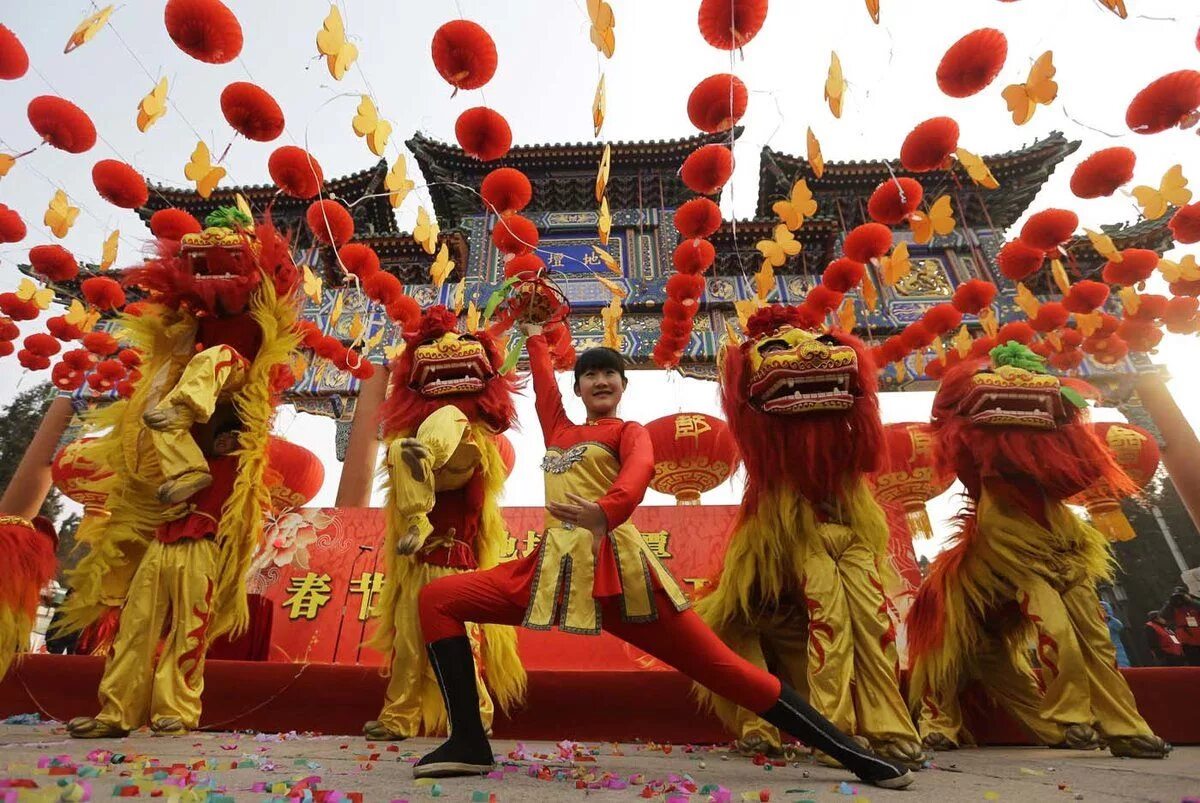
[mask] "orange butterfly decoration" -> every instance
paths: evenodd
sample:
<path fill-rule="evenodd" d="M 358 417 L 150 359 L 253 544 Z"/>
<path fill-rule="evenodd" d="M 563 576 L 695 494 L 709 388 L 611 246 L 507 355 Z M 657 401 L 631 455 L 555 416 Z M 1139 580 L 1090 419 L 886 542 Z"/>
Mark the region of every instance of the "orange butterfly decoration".
<path fill-rule="evenodd" d="M 1016 125 L 1023 125 L 1031 119 L 1038 105 L 1050 105 L 1057 97 L 1058 85 L 1053 79 L 1056 73 L 1056 69 L 1053 64 L 1053 51 L 1046 51 L 1034 62 L 1027 79 L 1023 84 L 1011 84 L 1003 90 L 1002 95 Z"/>

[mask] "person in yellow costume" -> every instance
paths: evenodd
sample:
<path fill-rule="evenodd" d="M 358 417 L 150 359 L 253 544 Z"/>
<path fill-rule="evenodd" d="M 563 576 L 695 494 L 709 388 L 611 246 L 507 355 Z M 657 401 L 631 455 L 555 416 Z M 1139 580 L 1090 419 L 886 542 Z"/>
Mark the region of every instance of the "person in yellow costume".
<path fill-rule="evenodd" d="M 865 481 L 884 450 L 883 430 L 879 416 L 874 365 L 863 343 L 846 332 L 815 333 L 800 308 L 776 306 L 759 310 L 747 320 L 747 340 L 725 346 L 719 367 L 723 407 L 747 470 L 747 485 L 739 517 L 713 591 L 697 603 L 697 613 L 739 654 L 805 691 L 810 704 L 840 729 L 868 742 L 883 757 L 917 768 L 926 759 L 901 690 L 895 627 L 884 588 L 889 534 L 885 516 Z M 781 751 L 780 733 L 763 720 L 714 695 L 697 690 L 737 737 L 740 750 L 750 753 Z"/>
<path fill-rule="evenodd" d="M 1136 489 L 1086 422 L 1084 400 L 1068 382 L 1046 373 L 1043 360 L 1022 344 L 1011 342 L 993 349 L 987 358 L 965 361 L 947 371 L 934 402 L 935 456 L 941 470 L 954 470 L 967 488 L 968 506 L 960 516 L 961 527 L 950 547 L 936 557 L 909 613 L 910 701 L 920 712 L 920 726 L 925 745 L 946 750 L 969 742 L 958 697 L 968 680 L 977 680 L 1045 745 L 1090 751 L 1105 742 L 1115 756 L 1162 759 L 1171 749 L 1139 715 L 1133 695 L 1120 672 L 1096 590 L 1097 582 L 1111 581 L 1114 565 L 1106 537 L 1071 511 L 1063 501 L 1099 482 L 1108 482 L 1122 496 Z M 1034 644 L 1042 677 L 1034 677 L 1025 651 Z"/>
<path fill-rule="evenodd" d="M 141 352 L 143 372 L 129 399 L 98 408 L 85 423 L 94 430 L 107 432 L 88 448 L 90 458 L 113 471 L 105 480 L 105 515 L 90 515 L 77 536 L 88 551 L 67 578 L 72 589 L 58 630 L 65 633 L 85 628 L 119 606 L 119 629 L 100 684 L 101 711 L 96 717 L 76 717 L 67 726 L 75 738 L 119 737 L 147 723 L 158 734 L 183 733 L 198 726 L 205 654 L 215 637 L 244 630 L 249 620 L 245 584 L 251 560 L 258 547 L 270 497 L 264 477 L 275 398 L 297 347 L 298 277 L 287 241 L 267 223 L 250 232 L 247 217 L 234 210 L 219 210 L 204 233 L 185 237 L 180 247 L 125 273 L 124 281 L 146 293 L 146 301 L 120 318 L 121 338 Z M 210 321 L 246 314 L 256 329 L 251 357 L 241 356 L 239 381 L 233 386 L 219 363 L 213 363 L 203 344 L 197 355 L 197 333 L 221 328 Z M 166 430 L 187 423 L 166 439 L 151 434 L 147 419 Z"/>
<path fill-rule="evenodd" d="M 380 716 L 364 725 L 364 734 L 373 740 L 393 740 L 447 731 L 447 714 L 425 650 L 417 616 L 418 594 L 432 579 L 497 564 L 507 533 L 497 502 L 507 473 L 494 439 L 515 420 L 513 376 L 499 371 L 503 359 L 490 331 L 459 333 L 455 315 L 442 306 L 425 311 L 417 330 L 406 334 L 406 349 L 392 371 L 392 386 L 382 414 L 387 453 L 386 472 L 388 485 L 386 554 L 387 570 L 380 606 L 384 616 L 369 645 L 390 656 L 390 678 Z M 496 701 L 506 710 L 523 698 L 526 676 L 517 654 L 515 632 L 509 626 L 470 627 L 471 642 L 482 671 L 476 673 L 480 712 L 487 728 L 492 726 Z"/>

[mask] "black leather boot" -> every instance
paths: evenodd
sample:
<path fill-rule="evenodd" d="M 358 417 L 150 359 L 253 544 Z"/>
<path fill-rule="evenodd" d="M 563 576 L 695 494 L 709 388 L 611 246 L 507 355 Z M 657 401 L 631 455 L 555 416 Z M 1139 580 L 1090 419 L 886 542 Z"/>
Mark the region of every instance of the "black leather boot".
<path fill-rule="evenodd" d="M 443 696 L 448 715 L 450 733 L 446 742 L 420 759 L 414 767 L 414 778 L 466 776 L 487 773 L 493 769 L 494 757 L 480 717 L 478 692 L 476 686 L 474 660 L 469 639 L 465 635 L 438 640 L 427 645 L 428 656 Z"/>
<path fill-rule="evenodd" d="M 838 729 L 814 709 L 790 687 L 784 684 L 779 699 L 768 711 L 758 714 L 764 720 L 808 745 L 829 755 L 863 781 L 886 789 L 902 789 L 912 783 L 914 775 L 905 768 L 881 758 L 868 749 L 864 748 Z"/>

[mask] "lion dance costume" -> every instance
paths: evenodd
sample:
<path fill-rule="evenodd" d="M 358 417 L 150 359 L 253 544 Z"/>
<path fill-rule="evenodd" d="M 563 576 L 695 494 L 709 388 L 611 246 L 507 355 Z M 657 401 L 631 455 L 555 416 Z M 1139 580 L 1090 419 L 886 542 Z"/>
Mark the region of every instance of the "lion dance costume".
<path fill-rule="evenodd" d="M 1115 756 L 1163 758 L 1170 749 L 1138 714 L 1132 693 L 1117 668 L 1115 654 L 1096 591 L 1096 583 L 1111 580 L 1113 564 L 1106 538 L 1068 509 L 1063 500 L 1103 480 L 1126 495 L 1135 489 L 1087 423 L 1080 394 L 1044 370 L 1041 357 L 1012 341 L 991 351 L 990 358 L 966 361 L 947 371 L 934 403 L 935 456 L 943 469 L 956 471 L 970 497 L 952 545 L 936 557 L 907 618 L 912 669 L 910 696 L 920 711 L 920 727 L 926 746 L 948 749 L 968 741 L 958 698 L 964 684 L 974 678 L 1046 745 L 1093 750 L 1102 736 Z M 1034 675 L 1026 653 L 1035 644 L 1041 679 Z"/>
<path fill-rule="evenodd" d="M 916 767 L 924 760 L 919 738 L 899 688 L 899 659 L 881 573 L 887 570 L 889 527 L 866 481 L 884 447 L 873 364 L 861 341 L 842 331 L 820 334 L 805 329 L 798 309 L 774 305 L 754 313 L 747 323 L 747 341 L 725 347 L 720 368 L 723 407 L 749 475 L 739 517 L 715 590 L 697 604 L 698 614 L 740 655 L 807 691 L 809 702 L 842 730 L 865 737 L 880 754 Z M 779 732 L 748 712 L 701 690 L 702 696 L 739 738 L 739 747 L 747 753 L 780 749 Z"/>
<path fill-rule="evenodd" d="M 80 738 L 118 737 L 148 722 L 159 733 L 180 733 L 198 726 L 205 654 L 214 638 L 246 629 L 249 617 L 244 584 L 271 498 L 264 478 L 275 393 L 294 381 L 289 363 L 300 341 L 296 328 L 298 272 L 291 259 L 288 241 L 267 222 L 254 228 L 248 213 L 225 207 L 210 215 L 204 232 L 186 235 L 180 243 L 160 241 L 160 256 L 126 273 L 125 283 L 145 293 L 146 300 L 127 310 L 120 320 L 123 338 L 142 353 L 144 369 L 131 397 L 96 410 L 87 424 L 108 433 L 90 445 L 90 459 L 109 468 L 104 515 L 87 516 L 78 537 L 90 549 L 68 578 L 72 588 L 61 630 L 83 629 L 114 606 L 121 606 L 118 630 L 99 688 L 101 711 L 96 717 L 79 717 L 69 723 L 70 735 Z M 237 440 L 229 455 L 212 447 L 221 431 Z"/>
<path fill-rule="evenodd" d="M 458 332 L 456 316 L 444 307 L 434 307 L 424 312 L 417 331 L 405 334 L 406 348 L 392 371 L 391 391 L 383 411 L 383 427 L 387 450 L 388 501 L 387 505 L 386 576 L 380 607 L 385 613 L 370 645 L 392 656 L 385 703 L 378 719 L 366 723 L 364 733 L 371 739 L 390 740 L 446 732 L 447 715 L 420 632 L 417 601 L 419 592 L 435 578 L 497 565 L 507 532 L 497 504 L 506 471 L 494 437 L 510 428 L 515 418 L 513 375 L 499 373 L 504 359 L 492 331 Z M 482 718 L 489 729 L 495 712 L 491 694 L 505 711 L 523 698 L 526 676 L 517 654 L 515 633 L 511 627 L 488 625 L 471 630 L 473 648 L 480 653 L 482 672 L 476 674 Z"/>
<path fill-rule="evenodd" d="M 5 578 L 0 584 L 0 681 L 4 678 L 15 658 L 29 649 L 31 632 L 36 618 L 40 594 L 53 577 L 57 567 L 56 552 L 58 539 L 52 523 L 40 515 L 31 521 L 15 515 L 0 515 L 0 577 Z"/>

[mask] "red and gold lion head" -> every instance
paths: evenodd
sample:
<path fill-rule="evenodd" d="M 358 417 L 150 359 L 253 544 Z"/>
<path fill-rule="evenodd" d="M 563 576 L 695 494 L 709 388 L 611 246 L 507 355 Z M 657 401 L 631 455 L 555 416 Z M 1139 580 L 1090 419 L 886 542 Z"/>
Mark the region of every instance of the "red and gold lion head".
<path fill-rule="evenodd" d="M 434 411 L 447 404 L 455 405 L 473 422 L 482 422 L 495 432 L 504 432 L 516 421 L 513 394 L 517 388 L 513 373 L 499 373 L 505 358 L 492 332 L 482 329 L 469 333 L 459 332 L 457 316 L 443 305 L 424 310 L 417 330 L 405 334 L 405 350 L 392 366 L 391 391 L 383 410 L 384 430 L 388 434 L 413 430 Z"/>
<path fill-rule="evenodd" d="M 747 495 L 752 496 L 764 487 L 781 486 L 798 490 L 813 502 L 834 499 L 843 491 L 847 478 L 873 471 L 882 451 L 883 431 L 879 415 L 875 367 L 863 342 L 842 330 L 823 334 L 807 329 L 799 309 L 775 305 L 756 312 L 748 321 L 748 341 L 725 349 L 720 363 L 722 404 L 748 471 Z"/>
<path fill-rule="evenodd" d="M 988 357 L 962 362 L 947 371 L 935 398 L 932 418 L 939 469 L 956 471 L 973 497 L 978 498 L 983 480 L 989 477 L 1040 486 L 1050 498 L 1065 499 L 1103 479 L 1117 482 L 1116 486 L 1132 492 L 1134 487 L 1089 426 L 1081 395 L 1066 381 L 1044 371 L 1042 359 L 1023 345 L 1013 342 L 993 349 Z"/>

